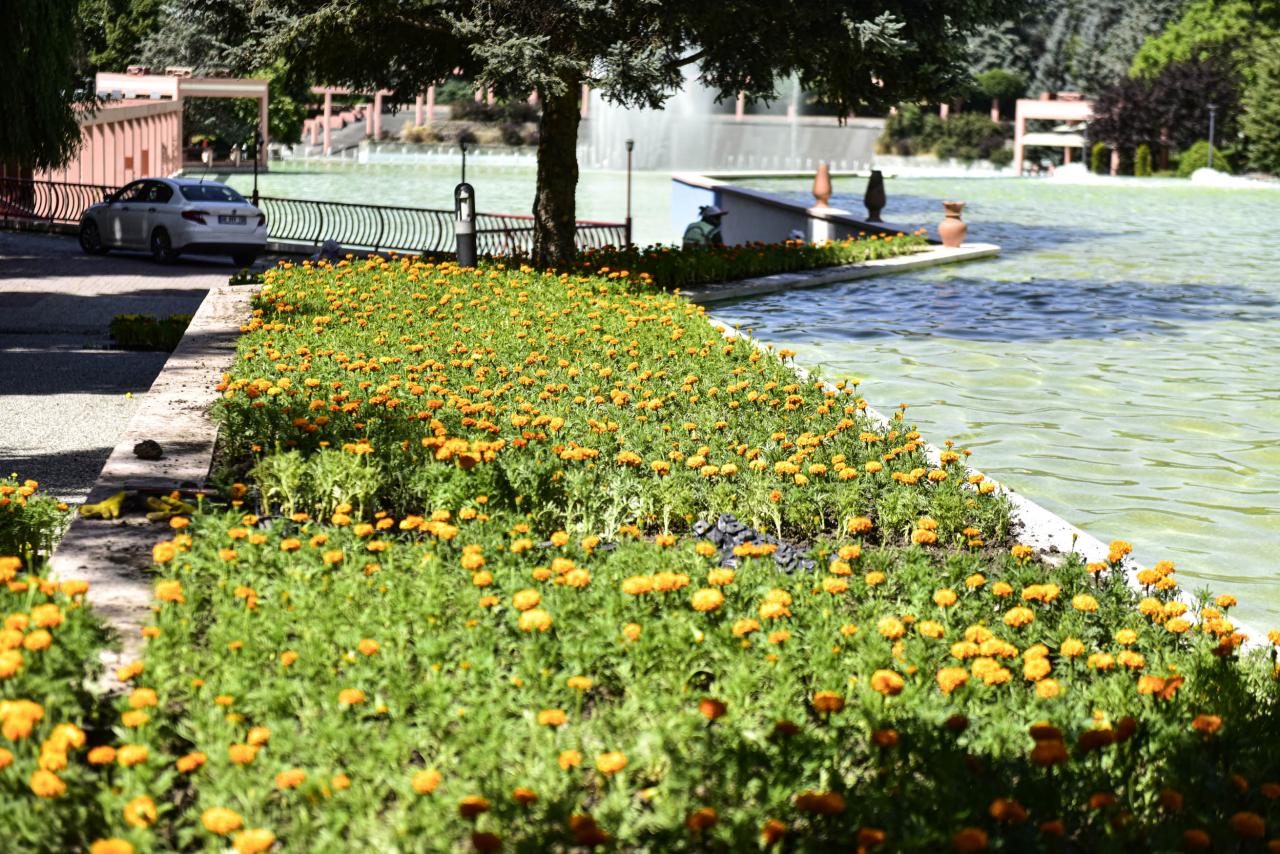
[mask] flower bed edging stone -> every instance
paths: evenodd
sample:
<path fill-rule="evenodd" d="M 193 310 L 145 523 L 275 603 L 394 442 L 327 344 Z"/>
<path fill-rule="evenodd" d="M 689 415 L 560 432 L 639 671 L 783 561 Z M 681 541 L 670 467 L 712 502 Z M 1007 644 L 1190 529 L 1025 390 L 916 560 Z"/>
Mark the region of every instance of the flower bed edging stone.
<path fill-rule="evenodd" d="M 825 268 L 759 277 L 682 290 L 678 292 L 696 304 L 704 304 L 799 289 L 817 287 L 892 273 L 904 272 L 941 265 L 997 256 L 1000 252 L 999 245 L 983 243 L 971 243 L 955 249 L 935 245 L 922 252 L 831 268 Z"/>
<path fill-rule="evenodd" d="M 220 286 L 209 291 L 175 351 L 169 358 L 120 437 L 85 502 L 98 502 L 124 490 L 202 489 L 210 471 L 218 429 L 209 414 L 221 373 L 230 368 L 255 288 Z M 100 653 L 106 669 L 101 687 L 109 691 L 121 687 L 114 677 L 115 665 L 140 657 L 142 643 L 141 628 L 151 616 L 151 549 L 160 527 L 138 512 L 110 522 L 76 516 L 49 561 L 52 576 L 90 582 L 86 598 L 96 614 L 119 636 L 121 648 Z M 135 445 L 148 439 L 160 444 L 164 456 L 157 460 L 143 460 L 134 455 Z"/>

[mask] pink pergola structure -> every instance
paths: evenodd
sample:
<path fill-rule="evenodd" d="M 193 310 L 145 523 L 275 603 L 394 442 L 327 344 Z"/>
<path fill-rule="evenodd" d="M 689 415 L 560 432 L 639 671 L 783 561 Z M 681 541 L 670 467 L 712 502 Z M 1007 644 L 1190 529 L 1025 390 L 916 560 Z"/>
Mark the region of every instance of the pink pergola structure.
<path fill-rule="evenodd" d="M 1025 123 L 1029 120 L 1049 120 L 1063 122 L 1086 122 L 1092 118 L 1093 102 L 1080 99 L 1062 99 L 1052 100 L 1042 99 L 1019 99 L 1016 103 L 1015 130 L 1012 166 L 1015 174 L 1021 175 L 1024 159 L 1024 148 L 1030 145 L 1061 145 L 1064 149 L 1066 162 L 1071 162 L 1071 147 L 1078 147 L 1083 141 L 1079 139 L 1055 138 L 1051 135 L 1027 134 Z"/>
<path fill-rule="evenodd" d="M 65 165 L 52 170 L 37 172 L 30 176 L 39 180 L 111 186 L 120 186 L 142 177 L 173 174 L 182 168 L 181 135 L 182 108 L 176 102 L 164 100 L 121 100 L 109 101 L 91 113 L 83 113 L 79 119 L 81 143 L 75 154 Z M 0 165 L 0 178 L 6 171 Z"/>
<path fill-rule="evenodd" d="M 334 95 L 344 95 L 359 94 L 346 87 L 328 87 L 316 86 L 311 89 L 312 94 L 323 95 L 323 112 L 318 127 L 323 133 L 323 149 L 325 156 L 332 153 L 333 106 L 332 99 Z M 392 94 L 390 90 L 379 90 L 373 94 L 373 105 L 365 111 L 366 135 L 376 139 L 381 139 L 381 119 L 384 96 Z M 303 133 L 309 133 L 312 145 L 316 144 L 316 120 L 308 120 Z M 435 87 L 431 86 L 428 91 L 428 116 L 434 108 Z M 418 125 L 422 124 L 422 97 L 419 95 L 416 106 L 416 117 Z"/>
<path fill-rule="evenodd" d="M 99 72 L 96 76 L 96 90 L 100 97 L 120 97 L 131 99 L 173 100 L 180 105 L 185 98 L 196 97 L 229 98 L 252 98 L 259 103 L 259 130 L 264 148 L 269 142 L 269 86 L 266 80 L 242 78 L 226 78 Z M 182 138 L 181 126 L 179 126 L 179 142 Z"/>

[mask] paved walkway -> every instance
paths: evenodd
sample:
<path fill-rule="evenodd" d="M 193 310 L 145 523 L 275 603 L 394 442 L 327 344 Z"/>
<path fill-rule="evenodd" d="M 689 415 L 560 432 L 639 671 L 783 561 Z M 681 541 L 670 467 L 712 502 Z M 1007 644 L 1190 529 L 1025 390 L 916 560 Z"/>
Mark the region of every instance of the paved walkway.
<path fill-rule="evenodd" d="M 146 313 L 158 316 L 195 312 L 210 287 L 224 283 L 235 268 L 227 259 L 182 259 L 170 266 L 159 266 L 140 254 L 83 255 L 73 237 L 0 231 L 0 474 L 39 480 L 42 490 L 71 502 L 83 499 L 144 394 L 164 364 L 169 354 L 111 350 L 108 328 L 114 314 Z"/>

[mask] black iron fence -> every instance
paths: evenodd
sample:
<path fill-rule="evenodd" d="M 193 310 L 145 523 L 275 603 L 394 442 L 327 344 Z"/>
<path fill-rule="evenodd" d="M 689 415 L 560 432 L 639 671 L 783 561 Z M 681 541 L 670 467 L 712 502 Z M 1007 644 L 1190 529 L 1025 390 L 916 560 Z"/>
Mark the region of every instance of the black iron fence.
<path fill-rule="evenodd" d="M 318 246 L 327 240 L 334 240 L 345 249 L 431 253 L 448 253 L 454 250 L 454 211 L 267 197 L 260 197 L 259 206 L 267 217 L 268 238 L 273 242 Z M 0 177 L 0 218 L 67 224 L 78 223 L 83 211 L 117 188 L 103 186 Z M 532 250 L 534 225 L 532 216 L 481 213 L 476 216 L 478 252 L 491 255 L 525 254 Z M 625 244 L 625 226 L 620 223 L 578 221 L 575 240 L 581 249 Z"/>

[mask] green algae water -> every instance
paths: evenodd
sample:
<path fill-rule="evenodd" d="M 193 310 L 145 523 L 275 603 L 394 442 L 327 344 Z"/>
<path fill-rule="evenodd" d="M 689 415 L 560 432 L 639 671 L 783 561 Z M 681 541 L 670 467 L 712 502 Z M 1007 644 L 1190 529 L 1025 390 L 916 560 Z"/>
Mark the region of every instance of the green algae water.
<path fill-rule="evenodd" d="M 971 464 L 1100 538 L 1130 540 L 1141 563 L 1173 559 L 1184 587 L 1238 595 L 1240 618 L 1262 629 L 1280 625 L 1280 251 L 1275 247 L 1280 188 L 1218 189 L 1177 181 L 1104 180 L 1078 184 L 1030 179 L 897 179 L 888 181 L 887 222 L 936 227 L 944 199 L 965 199 L 970 241 L 998 243 L 1004 254 L 991 259 L 713 306 L 715 319 L 752 328 L 757 338 L 798 350 L 798 362 L 819 365 L 830 378 L 860 376 L 867 400 L 882 411 L 909 402 L 908 415 L 936 444 L 949 437 L 974 451 Z M 861 214 L 862 181 L 838 180 L 833 205 Z M 809 182 L 756 180 L 749 186 L 805 200 Z"/>

